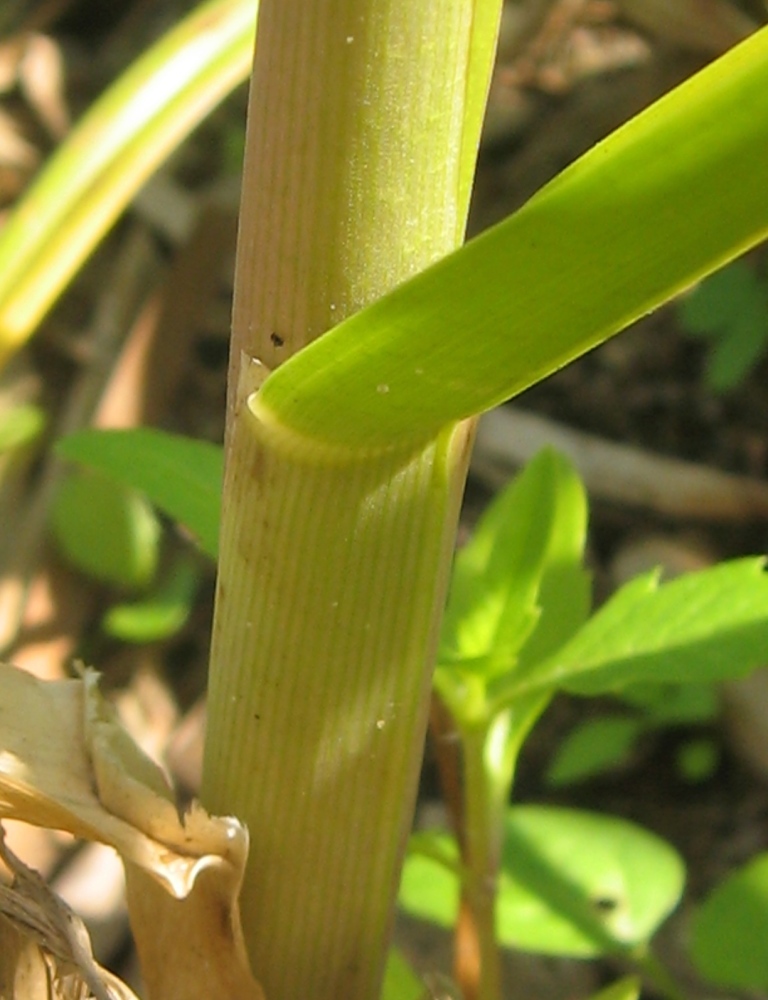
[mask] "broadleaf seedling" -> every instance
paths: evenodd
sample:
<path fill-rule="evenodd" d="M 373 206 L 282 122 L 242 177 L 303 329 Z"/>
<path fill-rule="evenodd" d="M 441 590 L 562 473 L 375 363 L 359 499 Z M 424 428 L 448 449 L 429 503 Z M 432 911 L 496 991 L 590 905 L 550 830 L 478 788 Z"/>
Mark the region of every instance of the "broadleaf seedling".
<path fill-rule="evenodd" d="M 722 393 L 731 390 L 740 384 L 765 353 L 768 342 L 768 284 L 749 263 L 738 260 L 709 277 L 681 300 L 678 312 L 684 331 L 690 336 L 706 341 L 709 345 L 705 370 L 705 380 L 714 391 Z"/>

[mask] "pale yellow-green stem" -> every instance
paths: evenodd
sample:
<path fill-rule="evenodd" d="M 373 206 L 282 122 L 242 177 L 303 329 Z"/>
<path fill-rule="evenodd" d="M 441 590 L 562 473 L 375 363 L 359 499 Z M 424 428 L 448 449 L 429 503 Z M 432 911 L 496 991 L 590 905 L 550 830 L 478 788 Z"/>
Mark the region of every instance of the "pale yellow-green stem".
<path fill-rule="evenodd" d="M 457 980 L 466 1000 L 498 1000 L 502 995 L 500 952 L 496 932 L 496 911 L 504 831 L 504 817 L 509 801 L 518 754 L 525 738 L 549 701 L 546 695 L 523 700 L 513 708 L 496 713 L 483 722 L 461 726 L 461 737 L 464 797 L 460 835 L 462 864 L 467 874 L 463 889 L 467 909 L 465 920 L 471 915 L 473 940 L 477 948 L 478 969 L 470 981 L 462 981 L 462 965 L 458 953 L 456 964 Z"/>
<path fill-rule="evenodd" d="M 301 996 L 368 998 L 377 997 L 401 857 L 409 826 L 424 734 L 432 663 L 459 498 L 470 443 L 464 425 L 415 455 L 319 462 L 312 454 L 293 453 L 248 411 L 246 391 L 233 434 L 225 490 L 227 508 L 220 548 L 227 560 L 219 579 L 209 711 L 213 730 L 206 748 L 205 802 L 219 812 L 234 811 L 251 829 L 251 856 L 242 898 L 243 920 L 255 973 L 271 1000 Z"/>
<path fill-rule="evenodd" d="M 260 5 L 258 46 L 252 75 L 235 299 L 233 361 L 237 363 L 240 351 L 258 358 L 272 369 L 331 327 L 462 243 L 469 197 L 467 174 L 473 172 L 491 61 L 500 0 L 431 0 L 417 4 L 403 0 L 268 0 Z M 478 52 L 485 55 L 485 67 L 478 65 Z"/>
<path fill-rule="evenodd" d="M 325 330 L 455 247 L 462 239 L 468 196 L 467 172 L 477 146 L 499 0 L 422 2 L 394 0 L 262 0 L 249 121 L 235 297 L 232 367 L 220 565 L 213 645 L 203 797 L 207 807 L 245 819 L 253 839 L 242 899 L 243 923 L 254 968 L 270 1000 L 373 1000 L 379 992 L 402 850 L 409 826 L 427 714 L 432 664 L 472 430 L 470 424 L 454 427 L 410 450 L 315 448 L 283 431 L 251 398 L 260 376 L 252 357 L 273 368 Z"/>

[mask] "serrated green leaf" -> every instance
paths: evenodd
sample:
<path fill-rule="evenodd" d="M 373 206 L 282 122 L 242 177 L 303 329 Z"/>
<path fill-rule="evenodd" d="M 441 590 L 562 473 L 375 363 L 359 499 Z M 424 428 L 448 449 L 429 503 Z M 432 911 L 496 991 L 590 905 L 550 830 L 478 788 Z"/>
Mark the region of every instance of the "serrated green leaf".
<path fill-rule="evenodd" d="M 189 530 L 203 552 L 215 559 L 217 554 L 223 460 L 223 450 L 216 445 L 147 428 L 126 431 L 83 430 L 67 437 L 57 444 L 56 451 L 61 457 L 84 464 L 144 493 L 162 510 Z"/>
<path fill-rule="evenodd" d="M 692 925 L 691 955 L 700 973 L 714 983 L 724 987 L 765 992 L 768 988 L 768 950 L 765 945 L 768 938 L 768 853 L 763 853 L 734 873 L 718 886 L 696 912 Z"/>
<path fill-rule="evenodd" d="M 541 613 L 535 628 L 525 642 L 518 657 L 517 672 L 522 673 L 561 647 L 587 620 L 591 607 L 591 580 L 583 565 L 588 519 L 588 502 L 583 484 L 575 468 L 560 453 L 555 453 L 556 461 L 552 487 L 554 498 L 554 512 L 551 519 L 537 601 Z"/>
<path fill-rule="evenodd" d="M 591 575 L 577 562 L 559 561 L 545 565 L 538 594 L 538 602 L 541 612 L 535 628 L 523 645 L 518 658 L 517 672 L 520 676 L 553 653 L 569 640 L 588 619 L 591 607 Z"/>
<path fill-rule="evenodd" d="M 643 728 L 641 720 L 624 715 L 619 715 L 586 720 L 569 733 L 559 744 L 547 773 L 547 782 L 554 786 L 560 786 L 583 780 L 589 777 L 604 773 L 623 763 L 627 758 Z"/>
<path fill-rule="evenodd" d="M 740 677 L 768 658 L 768 577 L 763 570 L 763 558 L 744 558 L 678 578 L 661 586 L 656 571 L 636 578 L 621 588 L 556 655 L 529 673 L 513 696 L 532 690 L 561 688 L 585 696 L 618 691 L 627 685 L 645 682 L 702 683 Z"/>
<path fill-rule="evenodd" d="M 500 940 L 510 946 L 541 953 L 588 957 L 619 951 L 647 943 L 680 899 L 684 881 L 684 865 L 675 851 L 661 839 L 626 820 L 575 810 L 533 806 L 514 806 L 507 813 L 497 920 Z"/>
<path fill-rule="evenodd" d="M 157 566 L 161 526 L 151 507 L 141 495 L 100 474 L 80 471 L 67 477 L 59 487 L 51 510 L 51 526 L 56 542 L 63 553 L 76 568 L 104 582 L 128 589 L 144 587 L 152 580 Z"/>

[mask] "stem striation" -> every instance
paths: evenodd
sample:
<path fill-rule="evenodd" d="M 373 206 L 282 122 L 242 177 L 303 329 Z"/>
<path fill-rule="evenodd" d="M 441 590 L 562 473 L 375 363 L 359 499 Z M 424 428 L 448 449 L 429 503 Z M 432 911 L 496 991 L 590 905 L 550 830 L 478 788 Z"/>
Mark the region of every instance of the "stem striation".
<path fill-rule="evenodd" d="M 262 0 L 251 92 L 236 277 L 220 568 L 214 628 L 203 800 L 214 812 L 236 813 L 250 828 L 252 848 L 242 896 L 243 924 L 254 969 L 270 1000 L 374 1000 L 380 990 L 401 860 L 411 819 L 426 723 L 433 663 L 473 425 L 454 424 L 417 448 L 309 446 L 263 412 L 256 391 L 261 378 L 249 358 L 273 369 L 336 323 L 455 248 L 461 242 L 500 6 L 499 0 L 312 0 Z M 398 402 L 387 383 L 373 379 L 371 394 Z M 326 405 L 329 415 L 339 404 L 331 388 Z"/>

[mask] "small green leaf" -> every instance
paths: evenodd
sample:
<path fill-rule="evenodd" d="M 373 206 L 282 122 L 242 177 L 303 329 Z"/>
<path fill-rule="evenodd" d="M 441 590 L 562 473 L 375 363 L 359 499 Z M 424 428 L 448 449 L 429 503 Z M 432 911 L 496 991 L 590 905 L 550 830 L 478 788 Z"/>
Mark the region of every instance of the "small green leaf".
<path fill-rule="evenodd" d="M 548 807 L 526 806 L 511 808 L 507 813 L 498 914 L 499 937 L 504 944 L 539 953 L 589 957 L 632 948 L 646 943 L 679 900 L 684 882 L 684 865 L 675 851 L 658 837 L 622 819 L 580 811 Z"/>
<path fill-rule="evenodd" d="M 14 450 L 28 444 L 42 433 L 46 423 L 45 413 L 38 407 L 31 404 L 23 404 L 15 407 L 4 414 L 0 426 L 0 454 Z"/>
<path fill-rule="evenodd" d="M 461 670 L 473 670 L 488 678 L 512 669 L 525 642 L 537 636 L 535 645 L 543 652 L 554 643 L 556 649 L 583 620 L 583 583 L 577 572 L 583 549 L 586 527 L 586 501 L 580 480 L 568 461 L 549 448 L 535 457 L 513 483 L 494 500 L 480 521 L 470 542 L 457 556 L 444 623 L 439 661 L 443 668 L 455 663 Z M 547 621 L 539 639 L 537 625 L 544 609 Z M 546 605 L 539 593 L 546 588 Z"/>
<path fill-rule="evenodd" d="M 768 950 L 765 945 L 768 938 L 768 853 L 763 853 L 724 880 L 699 908 L 694 917 L 692 928 L 691 955 L 700 973 L 714 983 L 724 987 L 765 992 L 768 988 Z"/>
<path fill-rule="evenodd" d="M 411 915 L 444 927 L 453 927 L 457 916 L 459 896 L 459 880 L 458 876 L 459 852 L 455 839 L 448 834 L 430 831 L 430 854 L 423 854 L 417 844 L 414 850 L 409 849 L 403 868 L 398 899 L 400 907 Z M 456 871 L 447 866 L 447 862 L 456 864 Z"/>
<path fill-rule="evenodd" d="M 421 1000 L 424 996 L 424 984 L 414 971 L 399 949 L 391 948 L 388 955 L 383 986 L 381 994 L 381 1000 Z"/>
<path fill-rule="evenodd" d="M 692 739 L 685 742 L 678 749 L 675 756 L 675 766 L 677 771 L 682 779 L 692 784 L 703 782 L 712 777 L 720 762 L 720 749 L 715 740 L 702 737 L 698 739 Z"/>
<path fill-rule="evenodd" d="M 748 264 L 743 261 L 736 261 L 728 267 L 714 274 L 682 300 L 680 311 L 682 323 L 688 334 L 710 338 L 712 342 L 706 373 L 707 383 L 717 391 L 724 391 L 738 384 L 745 376 L 764 350 L 768 339 L 768 297 L 765 286 Z"/>
<path fill-rule="evenodd" d="M 592 601 L 590 576 L 583 566 L 588 518 L 588 504 L 584 486 L 574 467 L 560 454 L 554 452 L 556 474 L 552 486 L 555 510 L 551 521 L 537 599 L 541 614 L 534 630 L 525 642 L 518 657 L 517 672 L 523 673 L 554 652 L 573 636 L 589 617 Z"/>
<path fill-rule="evenodd" d="M 661 726 L 700 724 L 714 721 L 720 714 L 720 699 L 716 685 L 712 683 L 702 684 L 691 683 L 677 684 L 662 684 L 629 685 L 621 691 L 621 700 L 642 711 L 650 725 Z"/>
<path fill-rule="evenodd" d="M 51 526 L 56 541 L 63 553 L 76 568 L 104 582 L 128 589 L 145 587 L 152 580 L 157 566 L 161 526 L 152 508 L 141 495 L 104 476 L 89 471 L 70 474 L 62 483 L 53 504 Z"/>
<path fill-rule="evenodd" d="M 661 839 L 625 820 L 581 811 L 535 806 L 515 806 L 507 811 L 497 911 L 498 940 L 506 946 L 546 954 L 591 957 L 624 951 L 646 943 L 678 902 L 684 883 L 684 865 L 675 851 Z M 458 909 L 459 877 L 441 862 L 421 854 L 409 854 L 405 862 L 398 904 L 413 916 L 447 927 L 454 926 Z M 459 860 L 455 840 L 445 833 L 439 837 L 439 853 Z"/>
<path fill-rule="evenodd" d="M 168 638 L 177 633 L 187 621 L 200 577 L 197 567 L 190 559 L 184 559 L 177 562 L 154 592 L 150 593 L 141 602 L 116 604 L 104 616 L 102 627 L 106 633 L 125 642 L 138 643 L 157 642 Z"/>
<path fill-rule="evenodd" d="M 601 990 L 597 993 L 592 995 L 591 1000 L 639 1000 L 641 986 L 639 978 L 635 976 L 626 976 Z"/>
<path fill-rule="evenodd" d="M 465 667 L 475 664 L 483 674 L 508 669 L 514 664 L 519 649 L 534 627 L 539 612 L 535 600 L 539 586 L 551 515 L 550 462 L 552 453 L 544 453 L 531 462 L 511 486 L 496 497 L 479 522 L 470 541 L 457 555 L 445 615 L 440 656 L 442 665 L 457 661 Z"/>
<path fill-rule="evenodd" d="M 738 260 L 710 276 L 680 301 L 680 315 L 686 330 L 692 335 L 707 337 L 715 336 L 740 316 L 752 317 L 761 310 L 765 310 L 765 297 L 760 283 L 752 268 L 744 260 Z"/>
<path fill-rule="evenodd" d="M 118 481 L 143 492 L 161 509 L 191 532 L 201 549 L 212 558 L 216 558 L 220 515 L 223 451 L 219 446 L 147 428 L 127 431 L 84 430 L 71 435 L 57 443 L 56 451 L 61 457 L 87 465 L 111 476 Z"/>
<path fill-rule="evenodd" d="M 562 786 L 610 771 L 625 762 L 643 729 L 643 723 L 638 719 L 623 714 L 587 720 L 576 727 L 559 744 L 547 773 L 547 782 L 554 786 Z"/>
<path fill-rule="evenodd" d="M 636 578 L 620 589 L 560 651 L 530 672 L 516 695 L 531 690 L 561 687 L 575 694 L 592 695 L 615 691 L 640 682 L 703 683 L 743 676 L 768 657 L 768 581 L 762 558 L 744 558 L 678 578 L 660 587 L 656 571 Z"/>

